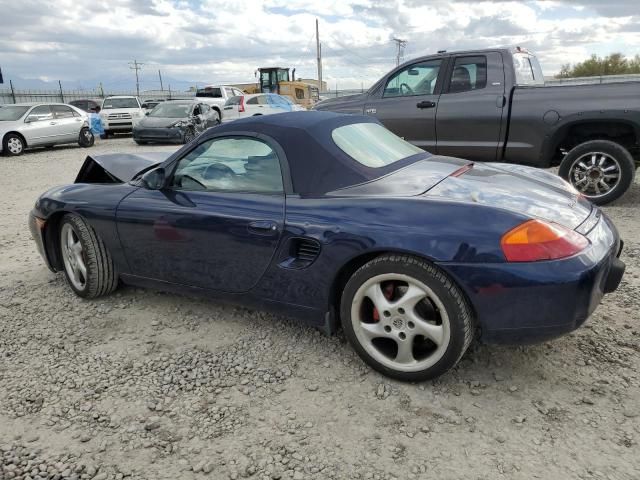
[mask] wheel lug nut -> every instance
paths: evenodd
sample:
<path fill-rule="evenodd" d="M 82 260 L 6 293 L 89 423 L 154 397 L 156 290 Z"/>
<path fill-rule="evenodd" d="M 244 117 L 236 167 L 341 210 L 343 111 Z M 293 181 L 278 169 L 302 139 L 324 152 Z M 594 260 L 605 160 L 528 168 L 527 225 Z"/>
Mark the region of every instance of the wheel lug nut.
<path fill-rule="evenodd" d="M 404 332 L 400 332 L 399 334 L 399 338 L 403 340 L 406 338 L 406 334 Z"/>
<path fill-rule="evenodd" d="M 389 317 L 391 315 L 389 311 L 385 310 L 383 313 L 383 314 L 385 317 Z"/>
<path fill-rule="evenodd" d="M 415 327 L 415 324 L 412 322 L 408 322 L 408 326 L 411 330 L 412 329 Z"/>
<path fill-rule="evenodd" d="M 387 333 L 391 332 L 391 327 L 388 325 L 387 324 L 384 328 L 384 329 Z"/>
<path fill-rule="evenodd" d="M 404 314 L 405 312 L 406 311 L 402 308 L 398 308 L 398 313 L 400 314 Z"/>

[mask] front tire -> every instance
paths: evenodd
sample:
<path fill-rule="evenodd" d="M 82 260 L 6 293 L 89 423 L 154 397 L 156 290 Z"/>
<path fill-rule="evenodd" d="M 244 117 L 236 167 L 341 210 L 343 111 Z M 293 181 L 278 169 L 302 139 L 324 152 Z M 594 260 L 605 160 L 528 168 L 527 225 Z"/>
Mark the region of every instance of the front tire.
<path fill-rule="evenodd" d="M 84 148 L 88 148 L 94 145 L 95 141 L 94 135 L 89 128 L 86 127 L 81 129 L 79 136 L 78 142 L 79 146 Z"/>
<path fill-rule="evenodd" d="M 194 130 L 190 128 L 185 133 L 183 139 L 183 144 L 187 144 L 194 140 L 196 136 Z"/>
<path fill-rule="evenodd" d="M 118 282 L 118 276 L 112 259 L 104 244 L 92 227 L 80 216 L 73 214 L 66 214 L 60 224 L 59 237 L 60 254 L 63 261 L 65 275 L 70 288 L 79 296 L 85 298 L 94 298 L 108 294 L 116 289 Z"/>
<path fill-rule="evenodd" d="M 7 134 L 3 140 L 3 151 L 6 155 L 13 156 L 18 156 L 23 154 L 26 146 L 23 138 L 16 134 Z"/>
<path fill-rule="evenodd" d="M 609 203 L 621 197 L 629 188 L 633 182 L 635 174 L 635 164 L 632 156 L 624 147 L 617 143 L 606 140 L 591 140 L 583 143 L 575 147 L 565 156 L 560 165 L 558 174 L 586 197 L 595 204 L 602 205 Z"/>
<path fill-rule="evenodd" d="M 346 336 L 360 357 L 374 369 L 390 377 L 405 381 L 420 381 L 440 376 L 455 366 L 471 343 L 474 323 L 471 309 L 463 293 L 443 271 L 424 260 L 406 255 L 390 254 L 375 258 L 355 272 L 345 286 L 341 301 L 341 322 Z"/>

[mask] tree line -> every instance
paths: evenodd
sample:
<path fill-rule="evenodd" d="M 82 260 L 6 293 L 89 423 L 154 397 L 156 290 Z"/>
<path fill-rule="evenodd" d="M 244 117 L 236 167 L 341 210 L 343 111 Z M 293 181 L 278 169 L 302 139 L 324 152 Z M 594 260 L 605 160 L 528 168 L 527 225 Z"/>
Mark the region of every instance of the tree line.
<path fill-rule="evenodd" d="M 626 58 L 622 53 L 613 53 L 604 57 L 600 57 L 594 54 L 588 59 L 575 65 L 567 64 L 562 65 L 560 72 L 556 76 L 556 78 L 565 78 L 612 75 L 631 74 L 640 74 L 640 55 L 636 55 L 632 58 Z"/>

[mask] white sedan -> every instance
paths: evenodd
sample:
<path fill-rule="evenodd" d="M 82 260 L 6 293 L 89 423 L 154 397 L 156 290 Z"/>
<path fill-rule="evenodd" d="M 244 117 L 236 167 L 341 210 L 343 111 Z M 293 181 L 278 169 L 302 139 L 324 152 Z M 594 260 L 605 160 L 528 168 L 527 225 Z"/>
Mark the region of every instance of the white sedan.
<path fill-rule="evenodd" d="M 259 115 L 266 115 L 294 111 L 306 110 L 301 106 L 296 104 L 286 97 L 276 94 L 264 94 L 255 94 L 232 97 L 225 103 L 222 122 L 227 122 L 247 117 Z"/>

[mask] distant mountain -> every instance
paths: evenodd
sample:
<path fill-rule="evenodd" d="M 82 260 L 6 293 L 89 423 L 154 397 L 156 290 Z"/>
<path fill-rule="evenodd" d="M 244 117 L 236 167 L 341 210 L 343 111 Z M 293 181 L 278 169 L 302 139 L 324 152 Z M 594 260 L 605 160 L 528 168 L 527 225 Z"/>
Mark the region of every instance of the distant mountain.
<path fill-rule="evenodd" d="M 101 83 L 105 93 L 116 92 L 134 92 L 136 88 L 135 81 L 135 77 L 113 76 L 105 76 L 103 77 L 71 81 L 67 80 L 62 81 L 62 86 L 64 91 L 75 90 L 94 90 L 98 89 Z M 9 88 L 9 79 L 11 79 L 15 89 L 22 90 L 26 89 L 41 90 L 59 90 L 59 85 L 57 80 L 49 81 L 38 79 L 10 76 L 4 75 L 5 84 L 0 85 L 0 88 Z M 184 92 L 195 86 L 200 86 L 216 82 L 212 80 L 191 81 L 178 79 L 171 77 L 163 77 L 163 88 L 166 90 L 170 87 L 172 91 L 177 91 Z M 140 76 L 140 91 L 153 90 L 160 90 L 160 82 L 158 76 L 154 77 L 148 72 Z"/>

